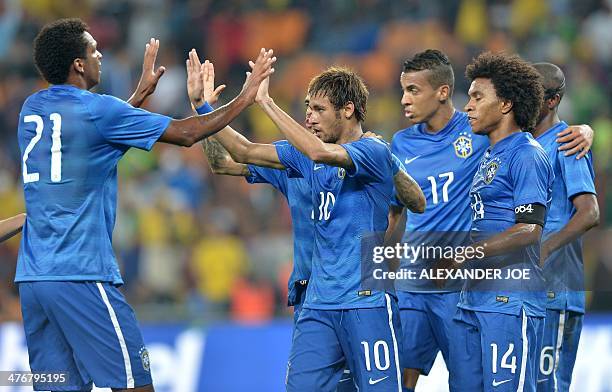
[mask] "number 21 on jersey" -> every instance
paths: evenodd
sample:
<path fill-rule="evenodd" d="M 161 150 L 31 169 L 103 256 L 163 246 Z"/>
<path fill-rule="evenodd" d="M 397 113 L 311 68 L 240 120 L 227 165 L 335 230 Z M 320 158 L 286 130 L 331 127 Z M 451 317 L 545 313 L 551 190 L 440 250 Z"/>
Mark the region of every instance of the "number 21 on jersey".
<path fill-rule="evenodd" d="M 61 133 L 62 119 L 60 114 L 56 113 L 52 113 L 49 117 L 52 122 L 52 132 L 51 136 L 52 140 L 51 153 L 51 170 L 50 177 L 52 182 L 60 182 L 62 174 L 61 171 L 62 167 L 61 162 L 62 157 L 61 148 Z M 40 140 L 42 136 L 44 125 L 43 118 L 38 115 L 26 115 L 23 122 L 28 123 L 32 122 L 36 124 L 35 135 L 30 141 L 26 148 L 22 159 L 23 175 L 23 183 L 38 182 L 40 178 L 39 173 L 28 173 L 27 162 L 30 154 L 36 145 Z"/>

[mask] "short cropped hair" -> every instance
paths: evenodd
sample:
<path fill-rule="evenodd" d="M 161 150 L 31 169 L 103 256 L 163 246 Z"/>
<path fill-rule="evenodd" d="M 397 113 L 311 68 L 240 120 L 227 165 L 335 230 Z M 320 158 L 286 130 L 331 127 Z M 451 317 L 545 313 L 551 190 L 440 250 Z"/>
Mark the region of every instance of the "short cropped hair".
<path fill-rule="evenodd" d="M 82 34 L 89 29 L 88 25 L 79 19 L 72 18 L 70 19 L 62 19 L 49 23 L 43 27 L 34 40 L 34 62 L 39 72 L 46 81 L 52 84 L 61 84 L 65 83 L 68 77 L 71 65 L 76 58 L 86 58 L 87 42 Z"/>
<path fill-rule="evenodd" d="M 326 96 L 337 111 L 350 102 L 354 103 L 355 112 L 355 118 L 360 122 L 365 121 L 367 109 L 366 109 L 369 92 L 362 78 L 353 71 L 349 69 L 341 67 L 331 67 L 326 70 L 312 79 L 308 87 L 308 94 L 311 96 L 319 95 Z"/>
<path fill-rule="evenodd" d="M 534 129 L 537 121 L 544 94 L 541 77 L 534 67 L 517 55 L 498 53 L 484 52 L 477 57 L 466 67 L 466 77 L 472 81 L 477 78 L 485 78 L 491 80 L 498 97 L 511 102 L 516 123 L 522 130 L 529 131 Z"/>
<path fill-rule="evenodd" d="M 533 64 L 534 67 L 538 72 L 542 78 L 542 82 L 544 89 L 544 99 L 552 99 L 558 94 L 562 100 L 566 88 L 565 81 L 565 76 L 562 70 L 554 64 L 543 62 Z"/>
<path fill-rule="evenodd" d="M 450 95 L 452 95 L 454 87 L 454 74 L 451 63 L 446 55 L 441 51 L 433 49 L 429 49 L 418 53 L 411 59 L 405 61 L 403 67 L 403 72 L 405 73 L 416 72 L 426 70 L 430 71 L 428 75 L 428 80 L 432 87 L 436 89 L 443 85 L 448 85 L 450 89 Z"/>

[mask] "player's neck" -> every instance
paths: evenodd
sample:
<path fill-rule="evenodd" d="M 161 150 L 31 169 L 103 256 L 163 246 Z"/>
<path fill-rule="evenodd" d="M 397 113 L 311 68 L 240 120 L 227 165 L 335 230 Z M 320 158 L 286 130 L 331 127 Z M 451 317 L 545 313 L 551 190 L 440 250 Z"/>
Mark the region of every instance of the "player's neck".
<path fill-rule="evenodd" d="M 512 134 L 521 131 L 519 126 L 515 122 L 514 118 L 503 118 L 499 123 L 497 127 L 487 134 L 491 146 L 493 146 L 500 141 Z"/>
<path fill-rule="evenodd" d="M 84 90 L 89 90 L 87 83 L 84 78 L 78 75 L 71 73 L 64 84 L 69 85 L 71 85 Z"/>
<path fill-rule="evenodd" d="M 535 129 L 532 135 L 537 138 L 538 137 L 547 131 L 555 125 L 561 121 L 556 111 L 551 111 L 537 124 Z"/>
<path fill-rule="evenodd" d="M 360 122 L 350 128 L 345 130 L 340 136 L 336 142 L 336 144 L 343 144 L 352 142 L 358 140 L 362 137 L 363 133 Z"/>
<path fill-rule="evenodd" d="M 447 104 L 442 105 L 426 123 L 426 132 L 433 134 L 437 133 L 444 128 L 451 120 L 454 114 L 455 110 L 450 100 Z"/>

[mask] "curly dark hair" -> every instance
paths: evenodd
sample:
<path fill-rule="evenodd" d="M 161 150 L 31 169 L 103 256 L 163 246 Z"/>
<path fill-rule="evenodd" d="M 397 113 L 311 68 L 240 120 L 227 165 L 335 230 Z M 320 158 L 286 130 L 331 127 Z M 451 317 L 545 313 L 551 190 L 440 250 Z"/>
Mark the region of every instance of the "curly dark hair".
<path fill-rule="evenodd" d="M 353 102 L 355 109 L 355 117 L 360 123 L 365 120 L 367 110 L 366 107 L 369 93 L 363 80 L 353 71 L 347 68 L 339 67 L 331 67 L 326 70 L 311 80 L 308 87 L 308 94 L 312 96 L 319 95 L 327 96 L 330 101 L 336 110 L 340 109 L 349 102 Z"/>
<path fill-rule="evenodd" d="M 43 27 L 34 40 L 34 62 L 39 72 L 46 81 L 52 84 L 60 84 L 65 83 L 68 77 L 71 64 L 77 58 L 86 58 L 87 43 L 82 34 L 90 28 L 81 20 L 76 18 L 62 19 L 49 23 Z"/>
<path fill-rule="evenodd" d="M 451 63 L 446 55 L 441 51 L 433 49 L 428 49 L 414 55 L 413 58 L 404 62 L 403 69 L 403 73 L 416 72 L 426 70 L 430 71 L 427 78 L 432 87 L 435 89 L 443 85 L 448 85 L 450 89 L 450 95 L 452 95 L 454 87 L 454 74 Z"/>
<path fill-rule="evenodd" d="M 541 77 L 535 68 L 517 55 L 511 55 L 503 53 L 484 52 L 477 57 L 466 68 L 466 77 L 472 81 L 477 78 L 485 78 L 491 80 L 498 97 L 512 102 L 512 110 L 517 124 L 523 131 L 530 131 L 535 128 L 544 94 Z"/>

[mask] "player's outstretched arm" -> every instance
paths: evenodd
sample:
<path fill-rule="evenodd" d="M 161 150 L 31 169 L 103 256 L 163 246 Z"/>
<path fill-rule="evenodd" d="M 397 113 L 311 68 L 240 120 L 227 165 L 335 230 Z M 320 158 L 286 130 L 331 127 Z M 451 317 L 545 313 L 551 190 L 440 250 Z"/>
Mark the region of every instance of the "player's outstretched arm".
<path fill-rule="evenodd" d="M 16 216 L 0 221 L 0 243 L 12 237 L 17 234 L 21 231 L 26 218 L 26 213 L 22 213 Z"/>
<path fill-rule="evenodd" d="M 418 213 L 424 213 L 426 206 L 426 199 L 424 194 L 416 181 L 403 170 L 399 170 L 393 178 L 397 197 L 411 212 Z"/>
<path fill-rule="evenodd" d="M 578 125 L 570 126 L 563 131 L 557 134 L 558 137 L 556 141 L 562 145 L 559 148 L 560 151 L 566 151 L 565 156 L 570 156 L 576 154 L 576 159 L 579 159 L 585 156 L 591 148 L 594 137 L 594 131 L 589 125 L 584 124 Z"/>
<path fill-rule="evenodd" d="M 572 201 L 576 211 L 568 223 L 558 232 L 552 235 L 542 244 L 541 251 L 541 264 L 543 264 L 551 253 L 563 246 L 573 241 L 578 238 L 586 232 L 599 224 L 599 208 L 597 199 L 595 194 L 581 194 L 573 198 Z"/>
<path fill-rule="evenodd" d="M 232 121 L 247 107 L 253 103 L 260 83 L 271 74 L 275 70 L 271 67 L 276 60 L 272 55 L 272 51 L 267 51 L 262 49 L 253 68 L 252 72 L 246 80 L 240 93 L 231 101 L 227 104 L 207 114 L 195 116 L 180 120 L 172 120 L 159 141 L 171 144 L 179 145 L 188 147 L 208 136 L 212 135 L 225 127 Z"/>
<path fill-rule="evenodd" d="M 159 40 L 151 38 L 149 43 L 146 43 L 141 76 L 139 82 L 135 91 L 127 101 L 130 104 L 135 107 L 141 107 L 147 97 L 154 92 L 159 81 L 165 71 L 165 67 L 161 66 L 155 69 L 155 62 L 159 47 Z"/>
<path fill-rule="evenodd" d="M 268 93 L 269 78 L 261 83 L 259 90 L 257 94 L 256 101 L 281 132 L 285 135 L 289 142 L 310 159 L 315 162 L 351 169 L 353 168 L 353 163 L 347 151 L 342 146 L 335 144 L 325 143 L 313 134 L 307 130 L 290 116 L 277 106 Z"/>

